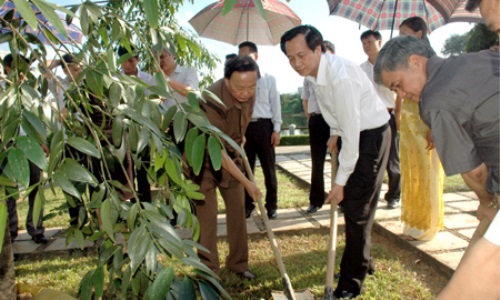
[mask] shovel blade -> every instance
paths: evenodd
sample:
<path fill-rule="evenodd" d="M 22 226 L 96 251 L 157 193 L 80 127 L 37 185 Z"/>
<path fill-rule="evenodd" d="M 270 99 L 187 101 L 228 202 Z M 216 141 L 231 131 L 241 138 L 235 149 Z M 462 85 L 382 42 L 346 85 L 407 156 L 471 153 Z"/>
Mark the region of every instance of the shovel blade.
<path fill-rule="evenodd" d="M 295 298 L 293 299 L 298 300 L 314 300 L 314 297 L 310 290 L 306 289 L 307 290 L 296 290 L 294 294 Z M 290 300 L 284 292 L 273 291 L 271 294 L 273 300 Z"/>

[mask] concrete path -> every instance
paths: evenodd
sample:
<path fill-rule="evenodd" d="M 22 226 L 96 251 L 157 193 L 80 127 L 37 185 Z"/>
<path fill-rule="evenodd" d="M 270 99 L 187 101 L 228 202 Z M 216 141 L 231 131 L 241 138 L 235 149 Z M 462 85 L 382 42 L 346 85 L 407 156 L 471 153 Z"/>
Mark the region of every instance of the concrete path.
<path fill-rule="evenodd" d="M 446 276 L 451 276 L 458 264 L 466 248 L 475 229 L 479 223 L 475 216 L 478 202 L 473 192 L 464 192 L 462 193 L 448 193 L 444 195 L 445 207 L 445 218 L 444 222 L 445 228 L 434 240 L 428 242 L 408 241 L 402 236 L 402 225 L 400 221 L 400 209 L 387 210 L 385 201 L 381 200 L 378 206 L 374 230 L 385 236 L 398 245 L 419 254 L 424 260 Z M 278 210 L 279 218 L 270 222 L 274 231 L 278 232 L 304 229 L 329 228 L 329 205 L 325 205 L 321 210 L 314 214 L 309 214 L 305 212 L 306 207 L 290 209 L 282 209 Z M 310 186 L 311 160 L 308 146 L 277 147 L 277 164 L 280 169 L 301 181 L 306 186 Z M 79 248 L 74 242 L 66 246 L 63 229 L 59 228 L 46 229 L 46 236 L 50 242 L 46 245 L 38 245 L 32 242 L 28 234 L 21 232 L 14 244 L 14 252 L 20 256 L 26 255 L 55 253 Z M 265 229 L 259 218 L 255 214 L 247 223 L 249 234 L 265 233 Z M 225 215 L 218 215 L 218 236 L 225 236 L 226 232 Z M 329 187 L 331 175 L 329 166 L 325 166 L 325 187 Z M 339 221 L 340 226 L 344 226 L 344 220 L 340 216 Z M 383 185 L 381 196 L 388 187 Z M 86 246 L 90 247 L 93 243 L 87 242 Z"/>

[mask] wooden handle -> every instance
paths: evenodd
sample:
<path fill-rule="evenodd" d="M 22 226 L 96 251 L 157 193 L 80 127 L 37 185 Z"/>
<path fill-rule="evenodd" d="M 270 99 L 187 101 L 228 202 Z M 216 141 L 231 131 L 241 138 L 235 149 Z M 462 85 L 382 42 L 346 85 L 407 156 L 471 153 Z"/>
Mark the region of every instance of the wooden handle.
<path fill-rule="evenodd" d="M 280 252 L 278 245 L 271 227 L 265 206 L 263 204 L 261 197 L 257 199 L 258 206 L 261 213 L 261 216 L 265 225 L 268 236 L 270 240 L 271 246 L 280 272 L 287 297 L 292 300 L 295 300 L 295 294 L 289 278 L 286 271 Z M 243 160 L 248 178 L 254 183 L 254 177 L 247 158 L 245 154 Z"/>
<path fill-rule="evenodd" d="M 333 284 L 335 265 L 336 248 L 337 232 L 338 217 L 337 206 L 337 199 L 331 199 L 330 222 L 330 234 L 328 246 L 328 259 L 327 268 L 326 285 L 325 290 L 332 290 Z M 338 160 L 337 156 L 338 154 L 336 150 L 331 152 L 331 189 L 333 189 L 334 184 L 336 176 L 338 169 Z"/>

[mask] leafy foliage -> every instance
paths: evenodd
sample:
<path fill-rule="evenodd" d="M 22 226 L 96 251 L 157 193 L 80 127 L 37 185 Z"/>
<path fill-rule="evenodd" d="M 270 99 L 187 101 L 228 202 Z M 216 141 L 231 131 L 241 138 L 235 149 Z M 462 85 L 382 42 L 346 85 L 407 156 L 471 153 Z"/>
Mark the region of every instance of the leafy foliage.
<path fill-rule="evenodd" d="M 183 170 L 189 166 L 198 174 L 207 151 L 216 170 L 221 167 L 222 138 L 237 148 L 234 142 L 209 124 L 198 103 L 204 97 L 201 91 L 189 95 L 189 102 L 176 105 L 164 113 L 156 103 L 160 99 L 171 96 L 171 92 L 159 69 L 157 53 L 165 45 L 175 54 L 178 62 L 203 71 L 202 87 L 212 82 L 211 72 L 218 61 L 193 37 L 178 26 L 174 16 L 183 0 L 111 1 L 102 6 L 89 1 L 69 8 L 60 7 L 44 0 L 21 1 L 13 0 L 22 18 L 16 18 L 13 12 L 0 17 L 2 32 L 0 42 L 9 44 L 11 53 L 25 55 L 30 59 L 28 63 L 16 58 L 0 97 L 1 151 L 0 158 L 0 234 L 6 229 L 5 201 L 9 194 L 7 190 L 18 183 L 29 189 L 29 160 L 48 174 L 38 185 L 60 186 L 70 206 L 80 208 L 80 217 L 68 233 L 68 240 L 73 239 L 83 246 L 85 239 L 100 242 L 99 259 L 95 269 L 87 273 L 81 281 L 79 297 L 83 299 L 101 298 L 105 289 L 118 298 L 183 299 L 181 295 L 198 295 L 205 299 L 216 297 L 229 298 L 212 271 L 200 262 L 196 252 L 201 246 L 188 239 L 182 239 L 169 221 L 177 214 L 177 225 L 189 230 L 194 241 L 199 237 L 199 224 L 191 209 L 191 201 L 202 199 L 198 186 L 185 177 Z M 37 65 L 48 66 L 46 48 L 40 39 L 26 30 L 28 26 L 41 32 L 49 45 L 65 52 L 73 52 L 82 65 L 82 73 L 65 84 L 50 70 L 40 66 L 43 76 L 33 68 Z M 114 53 L 118 45 L 141 50 L 142 67 L 155 76 L 158 85 L 150 88 L 140 80 L 122 74 L 118 67 L 121 62 Z M 39 10 L 65 38 L 67 34 L 57 12 L 66 14 L 66 23 L 79 21 L 84 38 L 84 43 L 67 45 L 39 21 L 34 9 Z M 146 168 L 148 179 L 159 192 L 151 203 L 141 202 L 142 197 L 132 188 L 133 182 L 127 161 L 132 161 L 136 168 Z M 57 106 L 51 99 L 50 83 L 64 90 L 66 109 Z M 38 188 L 36 219 L 44 201 L 43 188 Z M 187 162 L 176 145 L 184 139 L 187 147 Z M 121 201 L 129 193 L 137 202 Z M 49 155 L 43 155 L 42 145 L 48 145 Z M 123 174 L 126 181 L 120 181 L 116 174 Z M 173 121 L 173 132 L 166 130 Z M 25 132 L 27 136 L 20 136 L 19 127 Z"/>

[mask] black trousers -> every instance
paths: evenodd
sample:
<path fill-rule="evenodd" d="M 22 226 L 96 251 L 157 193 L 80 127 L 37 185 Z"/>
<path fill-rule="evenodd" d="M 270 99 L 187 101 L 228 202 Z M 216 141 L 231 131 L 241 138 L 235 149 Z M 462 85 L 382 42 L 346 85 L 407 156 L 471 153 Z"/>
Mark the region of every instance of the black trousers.
<path fill-rule="evenodd" d="M 330 128 L 323 118 L 321 114 L 315 114 L 310 116 L 308 123 L 309 133 L 310 147 L 312 163 L 311 183 L 309 199 L 311 205 L 322 207 L 325 197 L 324 174 L 324 167 L 326 156 L 328 150 L 327 143 L 330 136 Z"/>
<path fill-rule="evenodd" d="M 259 119 L 258 121 L 252 122 L 249 125 L 246 134 L 246 142 L 244 147 L 252 172 L 255 170 L 256 157 L 258 156 L 264 175 L 266 190 L 266 201 L 265 206 L 268 211 L 277 209 L 277 182 L 275 164 L 275 150 L 271 143 L 271 138 L 273 131 L 273 125 L 270 119 Z M 255 206 L 251 197 L 245 192 L 245 205 L 247 210 L 252 210 Z"/>
<path fill-rule="evenodd" d="M 379 128 L 360 132 L 359 157 L 354 171 L 350 176 L 344 190 L 344 199 L 341 203 L 344 209 L 346 244 L 340 266 L 340 277 L 336 292 L 347 291 L 354 293 L 355 295 L 359 294 L 368 270 L 370 260 L 371 232 L 381 187 L 389 153 L 391 133 L 387 124 Z"/>
<path fill-rule="evenodd" d="M 26 220 L 26 228 L 29 235 L 33 237 L 43 235 L 44 233 L 43 220 L 43 208 L 40 213 L 38 222 L 36 227 L 34 223 L 33 223 L 34 205 L 36 197 L 37 191 L 36 189 L 31 191 L 28 197 L 28 212 Z M 9 197 L 7 201 L 8 214 L 9 220 L 9 227 L 12 240 L 18 236 L 18 226 L 19 222 L 17 212 L 17 208 L 16 197 Z M 30 186 L 40 182 L 41 178 L 41 170 L 35 165 L 31 162 L 29 162 L 30 173 L 30 177 L 29 182 Z"/>
<path fill-rule="evenodd" d="M 391 142 L 389 156 L 387 165 L 388 181 L 388 190 L 383 198 L 389 201 L 395 199 L 399 201 L 401 194 L 401 175 L 400 171 L 399 150 L 399 139 L 397 131 L 395 118 L 394 111 L 391 111 L 390 116 L 389 124 L 391 131 Z"/>

